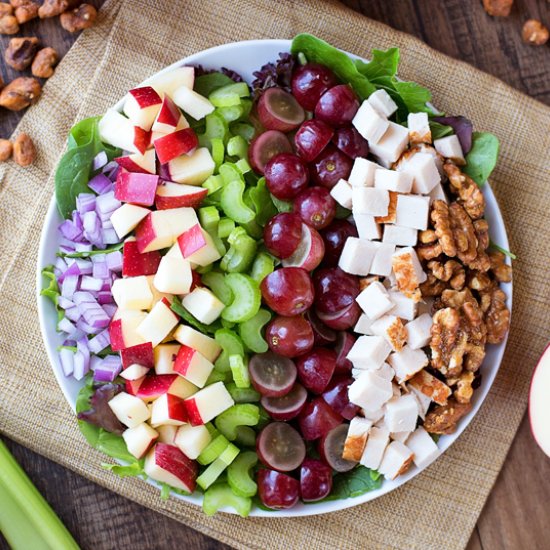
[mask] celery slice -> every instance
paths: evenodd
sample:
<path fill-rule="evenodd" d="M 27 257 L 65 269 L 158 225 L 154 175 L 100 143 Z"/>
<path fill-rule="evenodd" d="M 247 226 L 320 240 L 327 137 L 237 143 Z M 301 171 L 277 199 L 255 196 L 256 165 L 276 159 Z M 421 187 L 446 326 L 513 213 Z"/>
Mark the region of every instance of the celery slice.
<path fill-rule="evenodd" d="M 246 426 L 237 426 L 237 436 L 235 442 L 241 447 L 255 447 L 256 439 L 256 433 L 252 427 Z"/>
<path fill-rule="evenodd" d="M 210 114 L 205 117 L 205 135 L 208 140 L 215 138 L 221 139 L 225 144 L 227 142 L 229 131 L 228 123 L 226 121 L 223 117 L 214 111 L 214 112 Z"/>
<path fill-rule="evenodd" d="M 234 382 L 231 382 L 226 385 L 226 387 L 234 401 L 237 403 L 250 403 L 259 402 L 261 398 L 261 394 L 251 387 L 247 388 L 238 388 Z"/>
<path fill-rule="evenodd" d="M 245 158 L 240 158 L 236 163 L 236 165 L 239 170 L 243 175 L 251 171 L 251 167 L 247 159 Z"/>
<path fill-rule="evenodd" d="M 230 106 L 217 108 L 217 112 L 229 123 L 233 122 L 239 119 L 243 116 L 245 110 L 242 104 L 242 99 L 241 104 Z"/>
<path fill-rule="evenodd" d="M 219 483 L 207 489 L 204 494 L 203 505 L 203 510 L 206 515 L 211 516 L 215 514 L 220 508 L 227 507 L 231 507 L 242 517 L 247 517 L 250 512 L 252 504 L 252 499 L 245 497 L 237 496 L 227 484 Z"/>
<path fill-rule="evenodd" d="M 219 435 L 219 432 L 211 422 L 209 422 L 204 425 L 205 427 L 208 431 L 212 439 L 213 439 Z"/>
<path fill-rule="evenodd" d="M 229 107 L 235 105 L 239 105 L 241 102 L 241 98 L 245 98 L 250 96 L 250 91 L 247 84 L 244 82 L 238 82 L 240 83 L 229 84 L 220 88 L 219 88 L 210 94 L 208 100 L 216 107 Z"/>
<path fill-rule="evenodd" d="M 242 180 L 241 174 L 234 163 L 226 162 L 220 166 L 219 171 L 220 174 L 223 179 L 224 184 L 227 184 L 235 180 L 239 181 Z"/>
<path fill-rule="evenodd" d="M 222 177 L 219 175 L 213 175 L 208 177 L 202 185 L 202 187 L 208 189 L 208 195 L 210 195 L 222 188 L 224 183 Z"/>
<path fill-rule="evenodd" d="M 225 277 L 223 274 L 216 271 L 211 271 L 202 276 L 202 283 L 205 285 L 226 305 L 232 302 L 233 296 L 231 289 L 225 284 Z"/>
<path fill-rule="evenodd" d="M 205 490 L 216 481 L 221 474 L 236 458 L 240 451 L 236 446 L 230 443 L 217 459 L 208 466 L 196 480 L 198 485 Z"/>
<path fill-rule="evenodd" d="M 234 445 L 231 442 L 227 447 L 222 453 L 219 457 L 219 460 L 228 466 L 233 462 L 240 452 L 240 450 Z"/>
<path fill-rule="evenodd" d="M 219 457 L 229 444 L 228 439 L 224 435 L 220 434 L 211 441 L 198 457 L 197 460 L 201 465 L 206 465 L 211 463 Z"/>
<path fill-rule="evenodd" d="M 200 223 L 203 228 L 207 231 L 214 230 L 212 229 L 217 228 L 220 220 L 220 216 L 219 212 L 216 207 L 212 206 L 203 207 L 198 210 L 198 214 Z M 220 176 L 211 176 L 211 178 L 217 178 Z"/>
<path fill-rule="evenodd" d="M 218 227 L 218 236 L 223 239 L 228 237 L 235 228 L 235 222 L 228 218 L 222 218 Z"/>
<path fill-rule="evenodd" d="M 229 381 L 230 377 L 229 372 L 223 372 L 220 370 L 213 369 L 215 370 L 212 370 L 205 383 L 206 386 L 220 381 L 225 383 Z"/>
<path fill-rule="evenodd" d="M 255 239 L 251 238 L 243 227 L 236 227 L 229 236 L 228 241 L 231 246 L 220 262 L 220 266 L 222 270 L 232 273 L 240 273 L 248 270 L 253 262 L 257 247 L 257 243 Z"/>
<path fill-rule="evenodd" d="M 255 132 L 254 127 L 250 124 L 245 123 L 241 122 L 236 122 L 230 125 L 230 130 L 233 135 L 238 135 L 245 139 L 248 143 L 253 139 Z"/>
<path fill-rule="evenodd" d="M 239 334 L 243 342 L 248 349 L 256 353 L 265 353 L 268 349 L 268 345 L 262 334 L 262 329 L 271 320 L 271 315 L 266 309 L 259 309 L 255 316 L 249 320 L 239 324 Z"/>
<path fill-rule="evenodd" d="M 239 136 L 233 136 L 228 140 L 227 147 L 227 154 L 231 156 L 236 156 L 240 158 L 246 158 L 248 153 L 248 145 L 246 141 L 243 137 Z"/>
<path fill-rule="evenodd" d="M 241 323 L 249 320 L 257 314 L 261 304 L 261 292 L 256 282 L 250 277 L 241 273 L 229 273 L 225 279 L 226 283 L 233 292 L 234 299 L 222 312 L 222 318 L 232 322 Z"/>
<path fill-rule="evenodd" d="M 230 360 L 231 355 L 244 355 L 244 346 L 239 336 L 233 331 L 227 328 L 216 330 L 214 337 L 216 341 L 222 348 L 222 352 L 216 360 L 215 364 L 215 368 L 221 372 L 227 372 L 231 371 Z"/>
<path fill-rule="evenodd" d="M 252 477 L 251 470 L 255 467 L 258 462 L 258 458 L 255 452 L 251 451 L 244 451 L 238 456 L 228 468 L 227 473 L 227 480 L 229 485 L 235 494 L 242 497 L 251 497 L 255 495 L 257 491 L 257 485 Z"/>
<path fill-rule="evenodd" d="M 265 277 L 274 271 L 274 258 L 270 255 L 264 252 L 261 252 L 257 254 L 252 265 L 251 273 L 251 277 L 255 280 L 260 284 Z"/>
<path fill-rule="evenodd" d="M 225 152 L 223 140 L 220 138 L 213 138 L 210 140 L 211 146 L 211 150 L 212 158 L 214 162 L 217 169 L 224 162 Z"/>
<path fill-rule="evenodd" d="M 260 416 L 258 405 L 248 404 L 236 404 L 223 412 L 216 418 L 215 423 L 216 428 L 229 440 L 232 441 L 237 437 L 237 426 L 254 426 L 258 424 Z"/>
<path fill-rule="evenodd" d="M 221 205 L 226 215 L 230 218 L 239 223 L 247 223 L 253 220 L 255 216 L 254 211 L 247 206 L 243 200 L 243 196 L 245 189 L 245 185 L 241 178 L 240 180 L 233 180 L 227 183 L 222 190 L 221 195 Z"/>
<path fill-rule="evenodd" d="M 235 383 L 238 388 L 246 388 L 250 387 L 250 378 L 249 374 L 247 361 L 240 355 L 229 355 L 229 361 L 231 370 L 233 377 Z"/>

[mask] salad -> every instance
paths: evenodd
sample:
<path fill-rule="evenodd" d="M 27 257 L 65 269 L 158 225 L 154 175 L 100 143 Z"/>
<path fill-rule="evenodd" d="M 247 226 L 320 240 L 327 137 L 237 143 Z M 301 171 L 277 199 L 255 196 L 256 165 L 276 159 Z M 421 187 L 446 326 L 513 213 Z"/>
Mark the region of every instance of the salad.
<path fill-rule="evenodd" d="M 506 252 L 490 242 L 481 189 L 497 162 L 498 140 L 491 134 L 473 131 L 471 122 L 462 116 L 448 116 L 430 107 L 431 92 L 417 84 L 396 78 L 400 50 L 373 51 L 370 63 L 354 59 L 312 35 L 296 35 L 289 53 L 258 69 L 251 86 L 230 69 L 206 70 L 200 66 L 183 66 L 159 74 L 128 93 L 121 108 L 80 122 L 69 132 L 68 149 L 56 170 L 56 202 L 63 220 L 56 263 L 45 268 L 43 294 L 53 302 L 63 343 L 57 351 L 64 375 L 83 381 L 76 405 L 79 427 L 89 443 L 118 462 L 101 465 L 118 475 L 148 477 L 161 487 L 161 496 L 202 492 L 205 514 L 229 507 L 246 517 L 254 505 L 278 511 L 303 503 L 359 496 L 415 467 L 424 468 L 439 455 L 438 436 L 454 432 L 460 419 L 471 410 L 471 397 L 480 380 L 486 345 L 503 342 L 511 319 L 500 283 L 512 280 Z"/>

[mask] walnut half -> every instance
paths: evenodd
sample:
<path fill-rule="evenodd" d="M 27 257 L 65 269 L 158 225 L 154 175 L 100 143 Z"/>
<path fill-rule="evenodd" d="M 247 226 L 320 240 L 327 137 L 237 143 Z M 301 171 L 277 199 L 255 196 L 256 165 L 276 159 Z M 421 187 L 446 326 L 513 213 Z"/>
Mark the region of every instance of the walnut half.
<path fill-rule="evenodd" d="M 28 77 L 19 77 L 8 84 L 0 93 L 0 106 L 13 111 L 19 111 L 37 102 L 41 94 L 42 88 L 38 80 Z"/>
<path fill-rule="evenodd" d="M 450 398 L 447 405 L 439 406 L 427 414 L 423 426 L 427 432 L 441 435 L 455 433 L 458 421 L 470 411 L 473 406 L 469 403 L 460 403 Z"/>
<path fill-rule="evenodd" d="M 7 64 L 16 70 L 22 71 L 31 65 L 32 62 L 38 48 L 39 39 L 35 37 L 26 37 L 22 38 L 12 38 L 9 43 L 8 47 L 5 52 L 4 57 Z"/>

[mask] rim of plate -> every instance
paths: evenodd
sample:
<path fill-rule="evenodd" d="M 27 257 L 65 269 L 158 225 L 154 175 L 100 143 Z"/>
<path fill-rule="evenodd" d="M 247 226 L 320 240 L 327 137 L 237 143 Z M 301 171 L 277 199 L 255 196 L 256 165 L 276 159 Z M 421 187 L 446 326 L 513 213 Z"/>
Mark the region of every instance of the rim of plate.
<path fill-rule="evenodd" d="M 60 340 L 52 321 L 54 317 L 49 300 L 40 295 L 42 284 L 41 269 L 54 260 L 58 244 L 57 226 L 61 222 L 53 195 L 43 225 L 39 245 L 36 275 L 36 292 L 41 333 L 51 367 L 66 400 L 75 412 L 75 396 L 83 382 L 63 376 L 55 348 Z M 146 85 L 151 78 L 185 64 L 200 64 L 208 68 L 217 68 L 227 66 L 242 74 L 248 82 L 252 72 L 257 70 L 265 63 L 276 60 L 279 52 L 289 51 L 291 41 L 282 39 L 266 39 L 234 42 L 220 45 L 201 51 L 181 59 L 159 71 L 135 86 Z M 384 480 L 381 488 L 366 493 L 357 497 L 309 504 L 300 503 L 295 507 L 288 510 L 269 511 L 253 506 L 250 517 L 298 517 L 323 514 L 338 511 L 365 503 L 380 497 L 403 485 L 430 466 L 431 463 L 421 469 L 415 466 L 405 474 L 392 481 Z M 499 369 L 505 350 L 509 333 L 501 344 L 489 346 L 483 363 L 484 373 L 480 387 L 474 391 L 472 410 L 461 421 L 455 434 L 440 436 L 438 444 L 441 453 L 433 462 L 443 455 L 469 425 L 485 400 L 492 386 Z M 509 246 L 505 225 L 493 191 L 488 182 L 482 188 L 487 204 L 485 215 L 490 225 L 490 235 L 507 250 Z M 172 497 L 200 506 L 202 502 L 202 495 L 198 494 L 190 496 L 172 494 Z M 511 312 L 512 306 L 513 282 L 500 284 L 507 297 L 506 303 Z M 258 63 L 238 71 L 238 64 L 247 62 L 247 57 L 258 58 Z M 208 57 L 214 57 L 219 54 L 227 57 L 227 61 L 213 63 L 208 61 Z M 248 51 L 244 58 L 232 58 L 233 50 Z M 112 108 L 122 110 L 124 96 Z M 350 52 L 344 52 L 353 58 L 366 60 Z M 232 509 L 220 509 L 224 512 L 235 513 Z M 149 484 L 159 486 L 155 481 L 147 480 Z M 236 63 L 231 59 L 240 59 Z M 505 262 L 510 263 L 509 257 Z"/>

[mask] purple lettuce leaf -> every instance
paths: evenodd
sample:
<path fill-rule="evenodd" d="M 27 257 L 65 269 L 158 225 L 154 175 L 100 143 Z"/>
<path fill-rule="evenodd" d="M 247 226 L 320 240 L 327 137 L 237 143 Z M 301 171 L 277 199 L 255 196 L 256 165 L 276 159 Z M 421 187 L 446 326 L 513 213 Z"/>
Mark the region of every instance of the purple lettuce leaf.
<path fill-rule="evenodd" d="M 296 58 L 291 54 L 287 52 L 283 52 L 279 54 L 279 58 L 275 63 L 271 62 L 264 65 L 260 70 L 253 73 L 255 79 L 252 84 L 253 92 L 255 98 L 259 97 L 262 91 L 271 87 L 279 87 L 290 92 L 292 73 L 296 63 Z"/>
<path fill-rule="evenodd" d="M 466 155 L 470 150 L 472 146 L 472 141 L 473 125 L 470 120 L 463 116 L 444 116 L 442 117 L 433 117 L 433 120 L 441 124 L 447 125 L 452 127 L 460 142 L 464 155 Z"/>

